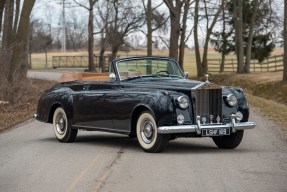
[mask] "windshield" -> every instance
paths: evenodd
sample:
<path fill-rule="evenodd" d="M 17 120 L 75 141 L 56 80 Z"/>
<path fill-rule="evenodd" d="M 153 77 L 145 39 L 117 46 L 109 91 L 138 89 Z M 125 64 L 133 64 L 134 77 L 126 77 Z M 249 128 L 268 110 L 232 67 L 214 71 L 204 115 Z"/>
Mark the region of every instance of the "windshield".
<path fill-rule="evenodd" d="M 129 60 L 125 60 L 119 61 L 116 64 L 117 69 L 119 74 L 120 80 L 124 80 L 129 78 L 138 77 L 172 77 L 183 78 L 183 75 L 178 65 L 175 61 L 168 59 L 133 59 Z"/>

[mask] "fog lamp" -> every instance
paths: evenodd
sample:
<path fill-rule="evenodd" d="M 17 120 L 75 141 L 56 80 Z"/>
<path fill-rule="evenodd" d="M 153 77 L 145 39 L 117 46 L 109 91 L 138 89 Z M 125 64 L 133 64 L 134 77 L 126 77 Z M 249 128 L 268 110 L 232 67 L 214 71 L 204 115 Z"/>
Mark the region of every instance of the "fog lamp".
<path fill-rule="evenodd" d="M 239 110 L 235 115 L 235 117 L 237 121 L 241 121 L 243 119 L 243 115 Z"/>
<path fill-rule="evenodd" d="M 181 113 L 179 116 L 178 114 L 177 121 L 179 125 L 180 125 L 184 123 L 184 119 L 185 120 L 183 115 Z"/>

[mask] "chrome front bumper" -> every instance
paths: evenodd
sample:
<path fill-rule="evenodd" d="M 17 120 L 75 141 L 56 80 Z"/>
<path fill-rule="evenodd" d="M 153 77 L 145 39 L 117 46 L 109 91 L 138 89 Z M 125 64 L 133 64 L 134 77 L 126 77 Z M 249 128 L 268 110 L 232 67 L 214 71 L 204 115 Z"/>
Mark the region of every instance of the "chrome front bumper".
<path fill-rule="evenodd" d="M 163 134 L 167 134 L 186 133 L 191 133 L 196 132 L 197 134 L 201 134 L 201 130 L 204 129 L 213 129 L 230 128 L 233 133 L 234 133 L 238 130 L 253 129 L 256 125 L 256 123 L 254 122 L 244 122 L 236 123 L 235 116 L 236 115 L 231 115 L 230 118 L 230 123 L 226 124 L 216 124 L 218 123 L 210 124 L 201 124 L 200 122 L 200 118 L 198 115 L 196 125 L 184 125 L 168 126 L 164 126 L 158 127 L 158 133 Z"/>

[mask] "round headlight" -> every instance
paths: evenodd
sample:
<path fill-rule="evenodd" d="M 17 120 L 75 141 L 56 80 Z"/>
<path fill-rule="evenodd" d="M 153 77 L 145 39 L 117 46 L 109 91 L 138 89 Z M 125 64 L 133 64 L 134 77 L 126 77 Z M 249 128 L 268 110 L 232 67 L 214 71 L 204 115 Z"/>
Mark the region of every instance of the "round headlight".
<path fill-rule="evenodd" d="M 182 96 L 178 97 L 177 101 L 178 99 L 178 104 L 181 109 L 185 109 L 189 106 L 189 102 L 188 98 L 184 96 Z"/>
<path fill-rule="evenodd" d="M 232 94 L 229 94 L 226 99 L 228 104 L 233 107 L 234 106 L 236 106 L 238 102 L 236 97 Z"/>

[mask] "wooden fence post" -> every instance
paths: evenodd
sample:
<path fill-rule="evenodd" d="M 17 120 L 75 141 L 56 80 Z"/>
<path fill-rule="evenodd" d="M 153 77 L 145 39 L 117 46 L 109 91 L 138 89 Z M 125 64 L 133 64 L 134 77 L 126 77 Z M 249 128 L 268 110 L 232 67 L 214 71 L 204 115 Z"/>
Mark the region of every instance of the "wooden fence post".
<path fill-rule="evenodd" d="M 269 72 L 269 58 L 267 58 L 267 72 Z"/>
<path fill-rule="evenodd" d="M 275 57 L 275 72 L 277 72 L 277 54 Z"/>

